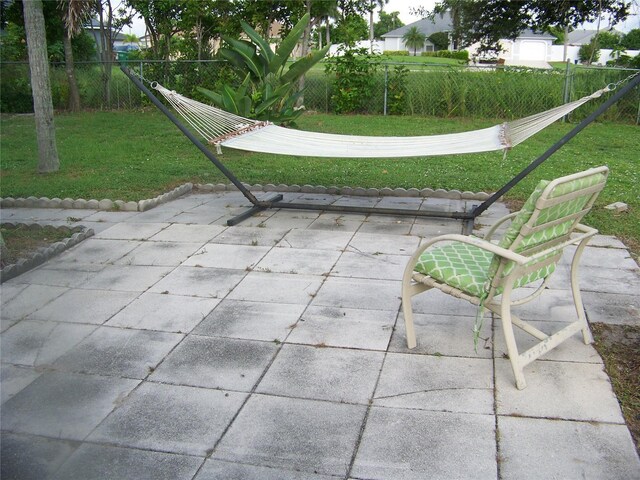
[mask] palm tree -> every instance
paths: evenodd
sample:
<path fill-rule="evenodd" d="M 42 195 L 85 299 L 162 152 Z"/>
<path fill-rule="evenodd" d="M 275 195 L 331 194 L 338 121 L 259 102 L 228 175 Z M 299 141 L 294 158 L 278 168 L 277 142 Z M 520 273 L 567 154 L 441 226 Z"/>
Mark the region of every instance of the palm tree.
<path fill-rule="evenodd" d="M 416 56 L 418 48 L 423 48 L 425 43 L 426 37 L 424 33 L 420 32 L 416 26 L 412 26 L 414 27 L 409 28 L 402 38 L 404 42 L 406 47 L 413 50 L 415 56 Z"/>
<path fill-rule="evenodd" d="M 124 41 L 130 45 L 133 44 L 137 44 L 139 43 L 139 39 L 136 34 L 132 33 L 128 33 L 130 34 L 123 34 Z"/>
<path fill-rule="evenodd" d="M 69 85 L 69 109 L 77 112 L 80 108 L 80 98 L 79 91 L 75 74 L 74 62 L 72 50 L 71 39 L 82 30 L 82 24 L 89 18 L 94 6 L 93 3 L 85 0 L 60 0 L 59 7 L 62 11 L 62 17 L 65 28 L 65 33 L 63 37 L 63 41 L 65 57 L 65 70 Z"/>
<path fill-rule="evenodd" d="M 375 8 L 378 7 L 381 11 L 385 5 L 389 3 L 389 0 L 370 0 L 369 11 L 369 32 L 370 50 L 373 55 L 374 28 L 374 24 L 373 20 Z"/>

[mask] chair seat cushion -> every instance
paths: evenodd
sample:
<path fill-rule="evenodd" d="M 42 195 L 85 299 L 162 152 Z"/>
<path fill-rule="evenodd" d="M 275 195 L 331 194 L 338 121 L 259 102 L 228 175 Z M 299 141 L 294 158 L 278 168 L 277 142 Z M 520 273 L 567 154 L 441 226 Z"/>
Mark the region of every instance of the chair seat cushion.
<path fill-rule="evenodd" d="M 486 295 L 489 268 L 494 254 L 470 244 L 458 242 L 453 242 L 445 246 L 429 249 L 421 255 L 414 269 L 416 272 L 426 275 L 471 295 L 482 298 Z"/>

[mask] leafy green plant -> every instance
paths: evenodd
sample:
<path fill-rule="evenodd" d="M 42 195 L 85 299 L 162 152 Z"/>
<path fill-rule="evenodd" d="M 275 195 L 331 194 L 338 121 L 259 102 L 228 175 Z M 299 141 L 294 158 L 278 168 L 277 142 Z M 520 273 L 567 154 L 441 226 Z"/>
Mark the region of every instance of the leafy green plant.
<path fill-rule="evenodd" d="M 591 64 L 592 62 L 596 62 L 600 56 L 600 50 L 597 46 L 593 39 L 589 44 L 585 44 L 581 46 L 578 52 L 578 57 L 581 63 Z"/>
<path fill-rule="evenodd" d="M 387 85 L 388 91 L 388 112 L 393 115 L 400 115 L 405 113 L 407 109 L 407 78 L 409 73 L 409 69 L 402 65 L 398 65 L 394 67 L 393 73 L 390 77 Z"/>
<path fill-rule="evenodd" d="M 228 46 L 220 49 L 220 55 L 231 63 L 242 80 L 239 86 L 224 84 L 218 93 L 201 87 L 197 89 L 221 108 L 232 113 L 245 117 L 271 121 L 280 124 L 293 122 L 302 112 L 304 108 L 297 108 L 296 103 L 302 92 L 296 91 L 298 81 L 305 73 L 325 56 L 329 46 L 318 51 L 314 51 L 288 65 L 288 60 L 310 20 L 308 13 L 296 24 L 274 52 L 267 41 L 245 22 L 241 22 L 242 28 L 250 41 L 223 37 Z"/>
<path fill-rule="evenodd" d="M 356 113 L 366 111 L 369 102 L 373 94 L 375 82 L 375 73 L 379 64 L 379 57 L 368 53 L 366 48 L 341 48 L 337 57 L 326 66 L 326 73 L 335 73 L 335 79 L 334 92 L 331 97 L 335 113 Z"/>

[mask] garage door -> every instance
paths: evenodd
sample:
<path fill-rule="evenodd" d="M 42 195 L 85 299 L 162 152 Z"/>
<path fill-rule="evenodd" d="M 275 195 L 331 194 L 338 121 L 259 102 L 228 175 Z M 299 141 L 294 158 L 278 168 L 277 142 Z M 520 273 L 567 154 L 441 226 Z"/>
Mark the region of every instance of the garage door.
<path fill-rule="evenodd" d="M 537 41 L 522 41 L 520 48 L 520 60 L 542 61 L 546 61 L 546 43 Z"/>

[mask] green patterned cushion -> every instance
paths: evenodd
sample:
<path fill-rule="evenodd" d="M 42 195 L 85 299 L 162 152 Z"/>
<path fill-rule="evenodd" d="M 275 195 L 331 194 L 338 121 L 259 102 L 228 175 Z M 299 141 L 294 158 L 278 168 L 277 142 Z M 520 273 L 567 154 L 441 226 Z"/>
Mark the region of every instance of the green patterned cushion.
<path fill-rule="evenodd" d="M 494 255 L 473 245 L 458 242 L 454 242 L 445 246 L 427 250 L 420 257 L 414 270 L 477 297 L 482 297 L 486 296 L 485 287 L 487 283 L 489 267 Z"/>

